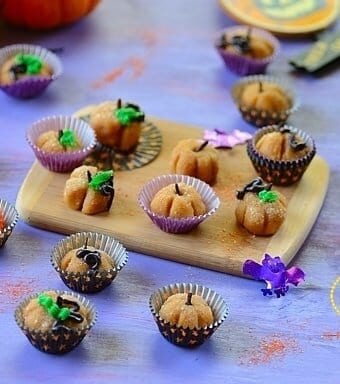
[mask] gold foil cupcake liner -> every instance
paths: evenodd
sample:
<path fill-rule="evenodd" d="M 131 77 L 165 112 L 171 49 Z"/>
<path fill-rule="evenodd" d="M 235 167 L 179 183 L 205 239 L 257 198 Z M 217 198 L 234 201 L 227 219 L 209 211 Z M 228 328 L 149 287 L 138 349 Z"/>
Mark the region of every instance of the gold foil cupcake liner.
<path fill-rule="evenodd" d="M 283 126 L 288 128 L 301 139 L 306 142 L 307 146 L 310 150 L 306 155 L 296 160 L 284 161 L 273 160 L 261 154 L 256 148 L 256 144 L 261 137 L 268 133 L 278 131 L 283 127 L 276 125 L 272 125 L 263 128 L 257 131 L 252 140 L 249 140 L 247 146 L 247 152 L 257 173 L 262 177 L 262 179 L 275 185 L 282 186 L 288 186 L 300 180 L 316 153 L 316 149 L 314 141 L 309 135 L 300 129 L 289 126 Z"/>
<path fill-rule="evenodd" d="M 165 339 L 174 344 L 183 347 L 194 348 L 204 343 L 217 329 L 224 321 L 228 314 L 228 308 L 222 297 L 214 291 L 202 285 L 187 283 L 175 283 L 163 287 L 154 292 L 150 297 L 149 302 L 149 307 L 160 332 Z M 180 326 L 174 325 L 167 322 L 160 317 L 159 312 L 161 307 L 167 298 L 178 293 L 191 293 L 201 296 L 207 303 L 210 307 L 213 313 L 214 319 L 213 323 L 205 327 L 197 329 L 184 328 Z"/>
<path fill-rule="evenodd" d="M 285 123 L 289 116 L 297 110 L 300 104 L 296 94 L 280 80 L 271 76 L 262 75 L 246 76 L 239 81 L 232 87 L 232 97 L 234 102 L 237 106 L 244 120 L 253 125 L 259 128 L 270 125 Z M 241 104 L 241 97 L 244 90 L 249 84 L 260 82 L 267 83 L 272 83 L 279 86 L 284 91 L 291 102 L 291 105 L 289 109 L 278 112 L 274 112 L 252 108 Z"/>
<path fill-rule="evenodd" d="M 51 263 L 67 287 L 75 291 L 85 293 L 95 293 L 100 291 L 110 285 L 117 275 L 120 270 L 125 266 L 128 260 L 128 254 L 125 247 L 119 242 L 113 238 L 103 234 L 91 232 L 79 232 L 61 240 L 54 248 L 51 255 Z M 88 271 L 84 273 L 77 273 L 65 271 L 61 267 L 61 262 L 64 256 L 71 250 L 83 247 L 86 241 L 88 245 L 108 254 L 111 257 L 114 267 L 107 270 Z"/>
<path fill-rule="evenodd" d="M 89 316 L 87 325 L 82 328 L 74 329 L 61 328 L 53 331 L 52 330 L 44 332 L 30 329 L 24 325 L 23 310 L 31 300 L 38 297 L 40 293 L 33 294 L 24 299 L 18 306 L 15 311 L 15 319 L 17 324 L 34 347 L 43 352 L 53 354 L 64 354 L 69 352 L 75 348 L 83 339 L 96 322 L 97 316 L 95 309 L 88 299 L 72 292 L 62 291 L 54 291 L 60 296 L 65 295 L 73 297 L 76 300 L 89 311 Z"/>
<path fill-rule="evenodd" d="M 12 232 L 17 222 L 19 217 L 18 213 L 14 207 L 8 202 L 2 199 L 0 199 L 0 217 L 2 216 L 4 223 L 4 227 L 1 229 L 0 227 L 0 248 L 5 244 Z"/>

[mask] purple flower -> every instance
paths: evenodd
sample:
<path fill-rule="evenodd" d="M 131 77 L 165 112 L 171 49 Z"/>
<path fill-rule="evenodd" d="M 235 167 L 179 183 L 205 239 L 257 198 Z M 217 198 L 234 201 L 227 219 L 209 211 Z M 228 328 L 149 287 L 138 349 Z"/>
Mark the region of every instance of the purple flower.
<path fill-rule="evenodd" d="M 209 130 L 204 130 L 204 140 L 208 140 L 210 144 L 216 148 L 233 148 L 235 145 L 244 143 L 252 137 L 252 135 L 246 132 L 241 131 L 237 129 L 231 132 L 222 131 L 218 129 L 214 129 L 213 131 Z"/>
<path fill-rule="evenodd" d="M 286 270 L 286 267 L 279 256 L 275 257 L 271 257 L 269 254 L 265 254 L 262 261 L 262 265 L 252 260 L 246 260 L 243 266 L 243 273 L 252 277 L 257 280 L 264 280 L 267 285 L 265 289 L 261 289 L 264 296 L 275 293 L 277 297 L 283 296 L 287 293 L 289 288 L 288 284 L 292 284 L 296 286 L 302 281 L 304 280 L 305 275 L 303 271 L 296 267 L 292 267 Z"/>

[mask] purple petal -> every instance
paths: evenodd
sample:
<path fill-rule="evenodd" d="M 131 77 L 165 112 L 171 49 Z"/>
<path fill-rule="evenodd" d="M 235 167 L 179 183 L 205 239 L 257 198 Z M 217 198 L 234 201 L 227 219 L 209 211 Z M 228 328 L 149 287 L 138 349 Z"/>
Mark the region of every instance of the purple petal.
<path fill-rule="evenodd" d="M 286 277 L 287 283 L 290 283 L 296 286 L 301 282 L 304 280 L 305 274 L 300 268 L 296 267 L 290 267 L 286 272 Z"/>
<path fill-rule="evenodd" d="M 204 140 L 209 140 L 210 144 L 217 148 L 233 148 L 235 145 L 244 143 L 252 137 L 249 133 L 240 131 L 241 130 L 235 130 L 231 132 L 225 132 L 216 128 L 214 131 L 208 130 L 204 130 Z"/>
<path fill-rule="evenodd" d="M 262 273 L 261 271 L 263 267 L 259 264 L 251 260 L 246 260 L 244 264 L 243 265 L 243 273 L 247 275 L 251 276 L 255 279 L 259 280 Z"/>

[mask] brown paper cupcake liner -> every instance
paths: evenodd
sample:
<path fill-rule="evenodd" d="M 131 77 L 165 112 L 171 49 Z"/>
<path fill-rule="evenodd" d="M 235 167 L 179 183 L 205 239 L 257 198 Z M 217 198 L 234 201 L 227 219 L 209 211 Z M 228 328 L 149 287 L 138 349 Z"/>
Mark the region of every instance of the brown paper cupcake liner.
<path fill-rule="evenodd" d="M 17 324 L 34 347 L 43 352 L 53 354 L 64 354 L 74 349 L 83 339 L 95 323 L 97 318 L 96 312 L 89 300 L 73 292 L 59 291 L 54 291 L 59 295 L 68 295 L 73 297 L 82 305 L 89 310 L 89 314 L 90 318 L 87 325 L 85 327 L 77 329 L 67 329 L 61 328 L 55 331 L 49 331 L 45 332 L 37 331 L 25 327 L 22 313 L 23 309 L 28 304 L 30 300 L 38 297 L 40 293 L 31 295 L 22 301 L 16 309 L 15 312 L 15 319 Z"/>
<path fill-rule="evenodd" d="M 0 67 L 10 58 L 19 53 L 30 54 L 38 56 L 43 61 L 47 63 L 52 69 L 53 73 L 50 77 L 46 78 L 35 76 L 25 78 L 8 85 L 0 85 L 0 87 L 4 92 L 13 97 L 24 99 L 32 98 L 39 95 L 55 80 L 62 74 L 62 65 L 57 55 L 50 51 L 40 46 L 25 44 L 15 44 L 13 45 L 6 46 L 0 49 Z"/>
<path fill-rule="evenodd" d="M 11 204 L 4 200 L 0 199 L 0 217 L 1 215 L 4 221 L 4 228 L 0 229 L 0 248 L 5 244 L 12 232 L 17 222 L 19 217 L 18 213 L 15 208 Z"/>
<path fill-rule="evenodd" d="M 83 232 L 79 233 L 76 233 L 60 241 L 54 248 L 51 255 L 51 263 L 67 287 L 75 291 L 85 293 L 95 293 L 102 290 L 112 283 L 118 273 L 126 264 L 128 260 L 128 254 L 124 246 L 112 237 L 102 234 L 90 232 Z M 62 270 L 61 266 L 61 262 L 66 253 L 74 249 L 83 247 L 87 238 L 88 245 L 106 253 L 110 256 L 114 264 L 114 268 L 107 270 L 89 271 L 85 273 L 75 273 Z"/>
<path fill-rule="evenodd" d="M 285 123 L 289 116 L 297 110 L 300 104 L 300 103 L 295 93 L 280 80 L 270 76 L 262 75 L 256 75 L 254 76 L 249 76 L 242 79 L 235 84 L 232 89 L 232 97 L 240 112 L 244 120 L 253 125 L 260 128 L 265 126 L 283 123 Z M 291 105 L 289 109 L 278 112 L 273 112 L 252 108 L 241 104 L 241 98 L 244 88 L 251 83 L 257 83 L 259 82 L 272 83 L 277 85 L 284 90 L 291 102 Z"/>
<path fill-rule="evenodd" d="M 247 152 L 257 173 L 266 181 L 279 186 L 288 186 L 300 180 L 316 153 L 316 149 L 314 141 L 308 134 L 299 129 L 289 126 L 285 126 L 288 128 L 305 142 L 310 150 L 306 155 L 299 159 L 288 161 L 283 161 L 273 160 L 261 154 L 256 148 L 256 144 L 261 137 L 268 133 L 278 131 L 282 126 L 272 125 L 263 128 L 256 132 L 252 140 L 249 140 L 247 146 Z"/>
<path fill-rule="evenodd" d="M 264 73 L 268 65 L 272 62 L 279 52 L 280 42 L 273 35 L 266 31 L 256 28 L 252 28 L 252 35 L 261 37 L 270 42 L 273 48 L 273 53 L 268 57 L 261 59 L 250 58 L 243 55 L 234 53 L 219 47 L 218 40 L 214 45 L 221 56 L 226 66 L 230 71 L 239 75 L 244 76 Z M 238 34 L 246 35 L 248 27 L 244 26 L 236 26 L 227 28 L 222 31 L 221 35 L 229 35 L 234 36 Z"/>
<path fill-rule="evenodd" d="M 31 125 L 26 134 L 26 138 L 36 157 L 42 165 L 51 171 L 58 172 L 69 172 L 78 166 L 80 166 L 85 158 L 93 149 L 96 143 L 96 137 L 92 128 L 83 120 L 67 116 L 50 116 L 37 121 Z M 43 150 L 36 146 L 36 142 L 41 134 L 48 131 L 56 131 L 63 130 L 65 129 L 69 129 L 75 133 L 82 147 L 81 149 L 73 151 L 60 153 L 51 153 Z"/>
<path fill-rule="evenodd" d="M 160 332 L 165 339 L 174 344 L 183 347 L 194 348 L 204 343 L 213 334 L 226 318 L 228 314 L 228 308 L 225 302 L 221 296 L 212 290 L 206 287 L 200 285 L 188 283 L 176 283 L 160 288 L 150 296 L 149 303 L 149 307 Z M 159 312 L 162 305 L 169 296 L 179 293 L 190 293 L 188 292 L 199 295 L 205 300 L 212 310 L 214 317 L 214 323 L 202 328 L 196 329 L 184 328 L 180 326 L 173 325 L 167 322 L 160 317 Z"/>
<path fill-rule="evenodd" d="M 212 188 L 204 182 L 198 179 L 188 176 L 175 174 L 177 175 L 161 175 L 149 181 L 141 190 L 138 196 L 138 200 L 139 204 L 155 225 L 165 232 L 172 233 L 185 233 L 189 232 L 195 228 L 206 219 L 214 214 L 220 205 L 220 201 Z M 182 182 L 195 188 L 197 192 L 201 195 L 202 199 L 208 211 L 203 215 L 190 217 L 180 219 L 162 216 L 155 213 L 150 209 L 150 203 L 157 192 L 164 187 L 173 183 L 179 183 Z"/>

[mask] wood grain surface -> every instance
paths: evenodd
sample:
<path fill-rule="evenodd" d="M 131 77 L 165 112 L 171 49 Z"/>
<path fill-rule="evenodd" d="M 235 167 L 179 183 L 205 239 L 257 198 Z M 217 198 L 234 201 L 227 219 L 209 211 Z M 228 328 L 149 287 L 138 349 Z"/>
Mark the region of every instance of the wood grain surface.
<path fill-rule="evenodd" d="M 128 249 L 187 264 L 243 276 L 242 267 L 245 261 L 250 258 L 260 261 L 265 252 L 281 256 L 286 264 L 290 262 L 302 244 L 317 217 L 327 191 L 329 172 L 327 164 L 318 156 L 314 159 L 300 182 L 290 187 L 279 188 L 289 201 L 286 220 L 275 235 L 264 237 L 251 235 L 236 223 L 234 212 L 237 204 L 235 192 L 257 176 L 247 155 L 245 145 L 236 146 L 233 150 L 219 150 L 219 173 L 214 189 L 221 201 L 221 205 L 215 214 L 200 225 L 197 229 L 186 234 L 170 234 L 163 232 L 152 223 L 138 204 L 138 193 L 146 182 L 156 176 L 169 173 L 169 161 L 172 150 L 180 139 L 202 138 L 202 131 L 197 128 L 173 122 L 151 119 L 162 132 L 163 146 L 160 155 L 151 163 L 141 168 L 129 171 L 115 173 L 115 199 L 110 211 L 106 214 L 87 216 L 80 212 L 69 209 L 63 200 L 63 189 L 70 174 L 58 174 L 48 171 L 36 162 L 29 172 L 18 195 L 16 206 L 22 219 L 33 225 L 66 234 L 83 231 L 91 231 L 110 234 L 123 243 Z M 92 113 L 91 109 L 87 108 L 77 115 Z M 318 184 L 313 183 L 315 179 L 320 180 Z"/>

